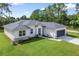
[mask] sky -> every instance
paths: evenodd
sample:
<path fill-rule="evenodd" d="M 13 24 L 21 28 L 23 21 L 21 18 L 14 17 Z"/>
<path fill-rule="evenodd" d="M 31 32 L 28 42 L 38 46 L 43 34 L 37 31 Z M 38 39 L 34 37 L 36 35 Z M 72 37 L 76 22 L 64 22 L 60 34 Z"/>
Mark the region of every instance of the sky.
<path fill-rule="evenodd" d="M 11 5 L 10 9 L 12 12 L 11 16 L 16 17 L 21 17 L 22 15 L 26 15 L 28 17 L 31 15 L 34 10 L 39 9 L 43 10 L 45 8 L 49 5 L 51 4 L 49 3 L 12 3 L 12 7 Z M 76 4 L 73 4 L 69 3 L 71 4 L 66 4 L 68 11 L 67 13 L 70 14 L 75 14 L 75 7 L 74 9 L 75 5 Z"/>

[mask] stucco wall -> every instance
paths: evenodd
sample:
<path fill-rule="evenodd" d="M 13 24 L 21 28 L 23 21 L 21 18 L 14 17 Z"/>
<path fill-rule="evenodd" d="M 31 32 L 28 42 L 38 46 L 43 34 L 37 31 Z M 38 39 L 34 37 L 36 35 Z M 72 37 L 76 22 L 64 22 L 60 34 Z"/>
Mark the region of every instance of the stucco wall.
<path fill-rule="evenodd" d="M 66 28 L 61 28 L 55 29 L 57 30 L 49 29 L 45 28 L 44 31 L 44 35 L 50 37 L 57 38 L 57 31 L 60 30 L 64 30 L 65 29 L 65 36 L 66 34 Z"/>
<path fill-rule="evenodd" d="M 50 37 L 56 38 L 56 31 L 54 30 L 45 28 L 44 31 L 44 35 Z"/>
<path fill-rule="evenodd" d="M 42 26 L 37 26 L 36 28 L 35 26 L 32 25 L 32 26 L 29 27 L 33 29 L 33 33 L 32 34 L 30 33 L 30 29 L 26 27 L 26 28 L 25 27 L 24 28 L 23 27 L 19 29 L 18 30 L 10 31 L 10 30 L 6 30 L 6 29 L 4 29 L 4 32 L 12 40 L 14 41 L 14 40 L 20 40 L 20 39 L 23 39 L 23 38 L 28 39 L 29 37 L 33 37 L 38 34 L 38 29 L 41 28 L 41 30 L 42 30 L 43 27 Z M 43 31 L 41 31 L 41 34 L 43 34 L 44 33 L 44 35 L 49 37 L 57 38 L 57 32 L 59 30 L 65 29 L 66 30 L 66 28 L 59 28 L 55 30 L 54 29 L 47 29 L 47 28 L 44 28 L 44 32 Z M 19 31 L 24 30 L 26 31 L 26 35 L 25 36 L 19 36 Z M 65 34 L 66 34 L 66 31 L 65 31 Z M 19 38 L 21 38 L 19 39 Z M 18 39 L 17 39 L 18 38 Z"/>
<path fill-rule="evenodd" d="M 5 35 L 13 41 L 14 41 L 15 37 L 13 34 L 15 32 L 9 31 L 11 30 L 4 29 L 4 31 Z"/>
<path fill-rule="evenodd" d="M 30 30 L 30 29 L 26 27 L 27 28 L 23 28 L 23 27 L 17 30 L 15 30 L 11 33 L 14 37 L 14 38 L 12 37 L 10 36 L 12 35 L 10 35 L 7 33 L 6 33 L 10 38 L 11 37 L 12 40 L 13 39 L 15 38 L 15 40 L 20 40 L 21 39 L 22 40 L 27 39 L 31 37 L 33 37 L 38 34 L 38 28 L 41 28 L 42 29 L 42 26 L 36 26 L 38 27 L 32 26 L 29 27 L 32 29 L 33 29 L 33 33 L 31 35 Z M 22 31 L 20 30 L 25 30 L 26 31 L 26 35 L 24 36 L 19 36 L 19 31 Z M 42 30 L 41 32 L 42 35 Z"/>
<path fill-rule="evenodd" d="M 41 26 L 37 26 L 36 29 L 36 34 L 38 34 L 38 30 L 40 27 L 41 31 L 41 36 L 43 33 L 42 32 L 42 28 L 44 27 Z"/>

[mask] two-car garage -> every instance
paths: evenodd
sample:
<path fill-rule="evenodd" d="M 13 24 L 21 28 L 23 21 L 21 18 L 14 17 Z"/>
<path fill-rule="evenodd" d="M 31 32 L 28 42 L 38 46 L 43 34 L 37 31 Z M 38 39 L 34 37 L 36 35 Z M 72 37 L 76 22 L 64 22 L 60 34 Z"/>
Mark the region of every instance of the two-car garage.
<path fill-rule="evenodd" d="M 57 33 L 57 37 L 64 36 L 65 36 L 65 29 L 61 30 L 58 30 Z"/>
<path fill-rule="evenodd" d="M 44 31 L 44 36 L 46 36 L 56 38 L 63 36 L 67 35 L 66 34 L 66 29 L 65 28 L 63 29 L 56 29 L 58 30 L 49 29 L 45 28 Z"/>
<path fill-rule="evenodd" d="M 66 34 L 66 26 L 64 25 L 52 22 L 44 22 L 42 23 L 44 27 L 43 32 L 44 30 L 44 36 L 46 36 L 56 38 L 63 36 L 67 35 Z"/>

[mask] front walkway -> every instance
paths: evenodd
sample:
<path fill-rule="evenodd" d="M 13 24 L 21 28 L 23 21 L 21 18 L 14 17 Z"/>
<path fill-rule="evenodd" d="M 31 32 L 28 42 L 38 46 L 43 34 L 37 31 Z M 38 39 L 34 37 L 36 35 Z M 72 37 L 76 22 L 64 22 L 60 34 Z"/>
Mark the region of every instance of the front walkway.
<path fill-rule="evenodd" d="M 79 45 L 79 39 L 78 38 L 74 38 L 67 36 L 64 36 L 57 38 L 68 42 L 74 44 Z"/>

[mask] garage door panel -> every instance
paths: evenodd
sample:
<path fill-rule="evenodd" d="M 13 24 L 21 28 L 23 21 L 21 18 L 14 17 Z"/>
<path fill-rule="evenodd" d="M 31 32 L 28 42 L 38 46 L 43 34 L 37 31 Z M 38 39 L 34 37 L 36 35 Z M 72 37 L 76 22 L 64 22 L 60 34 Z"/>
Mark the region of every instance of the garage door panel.
<path fill-rule="evenodd" d="M 65 30 L 58 30 L 57 33 L 57 37 L 64 36 L 65 34 Z"/>

